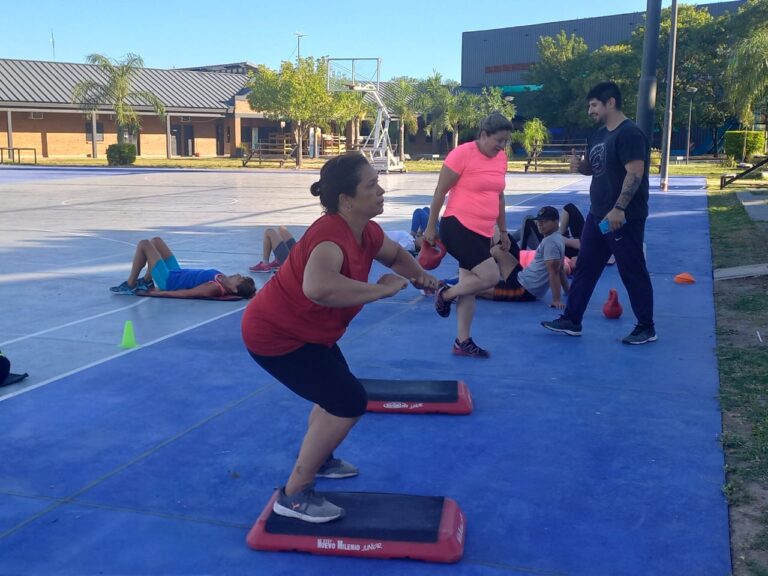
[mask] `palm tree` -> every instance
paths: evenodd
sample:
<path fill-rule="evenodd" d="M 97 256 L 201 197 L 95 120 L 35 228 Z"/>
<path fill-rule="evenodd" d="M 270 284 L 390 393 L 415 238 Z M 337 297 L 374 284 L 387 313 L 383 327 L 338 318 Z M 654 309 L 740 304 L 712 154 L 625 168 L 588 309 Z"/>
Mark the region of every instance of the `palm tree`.
<path fill-rule="evenodd" d="M 444 83 L 441 74 L 435 70 L 433 75 L 422 81 L 419 86 L 419 93 L 417 97 L 417 106 L 427 121 L 425 127 L 425 132 L 433 138 L 433 150 L 439 149 L 437 143 L 444 133 L 453 129 L 457 118 L 456 107 L 455 82 Z"/>
<path fill-rule="evenodd" d="M 165 106 L 155 94 L 145 90 L 133 90 L 133 83 L 139 72 L 144 66 L 143 60 L 140 56 L 129 53 L 120 61 L 114 60 L 99 54 L 92 54 L 87 57 L 87 63 L 98 66 L 104 77 L 104 82 L 85 80 L 74 85 L 72 96 L 73 102 L 80 104 L 86 112 L 94 113 L 102 106 L 111 106 L 114 110 L 119 144 L 124 144 L 127 135 L 140 128 L 139 116 L 131 103 L 141 102 L 152 107 L 161 119 L 165 117 Z"/>
<path fill-rule="evenodd" d="M 754 112 L 765 106 L 768 93 L 768 28 L 764 27 L 756 30 L 735 44 L 732 51 L 727 73 L 730 99 L 733 104 L 741 122 L 745 125 L 751 124 L 754 117 Z M 746 147 L 746 131 L 745 133 L 745 149 Z"/>
<path fill-rule="evenodd" d="M 512 136 L 512 141 L 521 145 L 529 156 L 525 169 L 526 173 L 532 160 L 537 171 L 537 161 L 541 150 L 541 146 L 549 141 L 549 132 L 543 122 L 538 118 L 533 118 L 523 124 L 523 131 L 514 132 Z"/>
<path fill-rule="evenodd" d="M 386 104 L 388 109 L 392 115 L 398 118 L 399 130 L 398 146 L 400 161 L 404 163 L 405 157 L 405 132 L 414 133 L 417 129 L 417 114 L 415 104 L 417 80 L 406 77 L 399 77 L 391 80 L 390 85 L 390 93 L 388 98 L 386 98 Z"/>

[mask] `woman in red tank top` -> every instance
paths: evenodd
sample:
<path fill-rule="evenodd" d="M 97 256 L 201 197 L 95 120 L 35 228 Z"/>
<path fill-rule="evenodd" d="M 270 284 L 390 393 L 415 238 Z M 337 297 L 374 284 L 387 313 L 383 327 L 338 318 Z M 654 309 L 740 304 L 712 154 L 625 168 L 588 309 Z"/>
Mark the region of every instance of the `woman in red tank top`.
<path fill-rule="evenodd" d="M 437 287 L 438 280 L 425 272 L 408 252 L 386 236 L 372 218 L 382 213 L 384 190 L 378 185 L 378 174 L 361 154 L 353 153 L 330 159 L 321 169 L 320 180 L 312 185 L 311 192 L 320 198 L 325 214 L 312 225 L 290 252 L 288 259 L 246 308 L 242 323 L 242 335 L 247 349 L 258 364 L 295 393 L 315 404 L 309 416 L 308 430 L 302 443 L 298 458 L 285 486 L 281 489 L 273 506 L 275 513 L 315 523 L 331 521 L 343 515 L 344 510 L 314 493 L 314 478 L 342 478 L 357 475 L 357 468 L 333 456 L 334 451 L 367 408 L 366 391 L 350 371 L 337 343 L 349 323 L 365 304 L 392 296 L 407 286 L 408 280 L 417 288 L 432 291 Z M 373 259 L 393 269 L 373 283 L 367 282 Z"/>

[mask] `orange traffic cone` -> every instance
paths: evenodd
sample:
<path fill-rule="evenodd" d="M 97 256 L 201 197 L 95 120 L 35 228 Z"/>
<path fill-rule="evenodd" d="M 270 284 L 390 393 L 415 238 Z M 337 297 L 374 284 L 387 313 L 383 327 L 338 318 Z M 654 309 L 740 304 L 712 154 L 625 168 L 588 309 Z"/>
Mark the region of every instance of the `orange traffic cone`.
<path fill-rule="evenodd" d="M 603 307 L 603 312 L 607 319 L 617 319 L 623 314 L 623 308 L 618 299 L 618 292 L 614 289 L 610 289 L 608 298 Z"/>
<path fill-rule="evenodd" d="M 682 272 L 684 273 L 677 274 L 674 278 L 675 283 L 684 284 L 691 284 L 695 283 L 695 278 L 691 274 L 687 272 Z"/>

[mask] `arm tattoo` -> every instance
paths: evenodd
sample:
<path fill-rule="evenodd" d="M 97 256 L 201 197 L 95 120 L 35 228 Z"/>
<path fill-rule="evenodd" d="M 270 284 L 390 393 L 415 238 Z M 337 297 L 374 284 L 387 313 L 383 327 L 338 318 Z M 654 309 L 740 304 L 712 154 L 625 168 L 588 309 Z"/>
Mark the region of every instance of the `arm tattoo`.
<path fill-rule="evenodd" d="M 625 207 L 629 205 L 640 186 L 642 179 L 635 174 L 628 172 L 625 177 L 620 195 L 617 201 L 618 205 Z"/>

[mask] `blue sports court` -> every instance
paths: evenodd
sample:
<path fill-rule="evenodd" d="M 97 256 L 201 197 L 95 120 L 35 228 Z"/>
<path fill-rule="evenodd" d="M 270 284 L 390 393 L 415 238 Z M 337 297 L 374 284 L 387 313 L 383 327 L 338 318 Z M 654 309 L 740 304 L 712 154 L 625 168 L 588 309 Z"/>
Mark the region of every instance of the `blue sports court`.
<path fill-rule="evenodd" d="M 337 453 L 362 471 L 355 479 L 318 481 L 318 489 L 446 496 L 456 500 L 468 518 L 464 559 L 451 565 L 252 551 L 244 538 L 274 490 L 287 478 L 311 407 L 261 370 L 245 351 L 239 334 L 243 303 L 112 296 L 107 289 L 125 279 L 137 240 L 162 235 L 186 267 L 215 267 L 226 273 L 244 272 L 260 259 L 262 229 L 284 223 L 297 237 L 321 212 L 308 190 L 316 172 L 46 169 L 0 169 L 0 302 L 0 350 L 12 360 L 12 370 L 31 373 L 23 383 L 0 388 L 0 574 L 272 574 L 636 575 L 726 575 L 730 573 L 728 509 L 721 487 L 724 482 L 712 278 L 705 180 L 675 177 L 669 193 L 660 193 L 653 177 L 646 238 L 648 263 L 654 287 L 658 343 L 642 346 L 620 345 L 635 323 L 615 266 L 605 270 L 585 316 L 583 336 L 572 338 L 547 332 L 538 324 L 557 315 L 546 300 L 529 303 L 479 301 L 472 336 L 493 355 L 486 361 L 451 356 L 456 320 L 437 317 L 431 298 L 410 287 L 391 299 L 369 304 L 339 343 L 356 375 L 367 378 L 464 380 L 471 390 L 475 409 L 469 416 L 366 413 Z M 509 175 L 506 194 L 509 229 L 543 205 L 588 207 L 588 178 L 577 175 Z M 413 208 L 429 204 L 438 174 L 381 175 L 387 202 L 379 221 L 385 229 L 408 229 Z M 626 311 L 619 320 L 607 320 L 600 311 L 610 288 L 616 288 Z M 125 320 L 133 321 L 138 347 L 128 350 L 118 348 Z M 672 278 L 684 270 L 697 278 L 694 285 L 675 284 Z M 443 278 L 456 274 L 449 256 L 435 273 Z M 252 274 L 260 286 L 270 275 Z"/>

